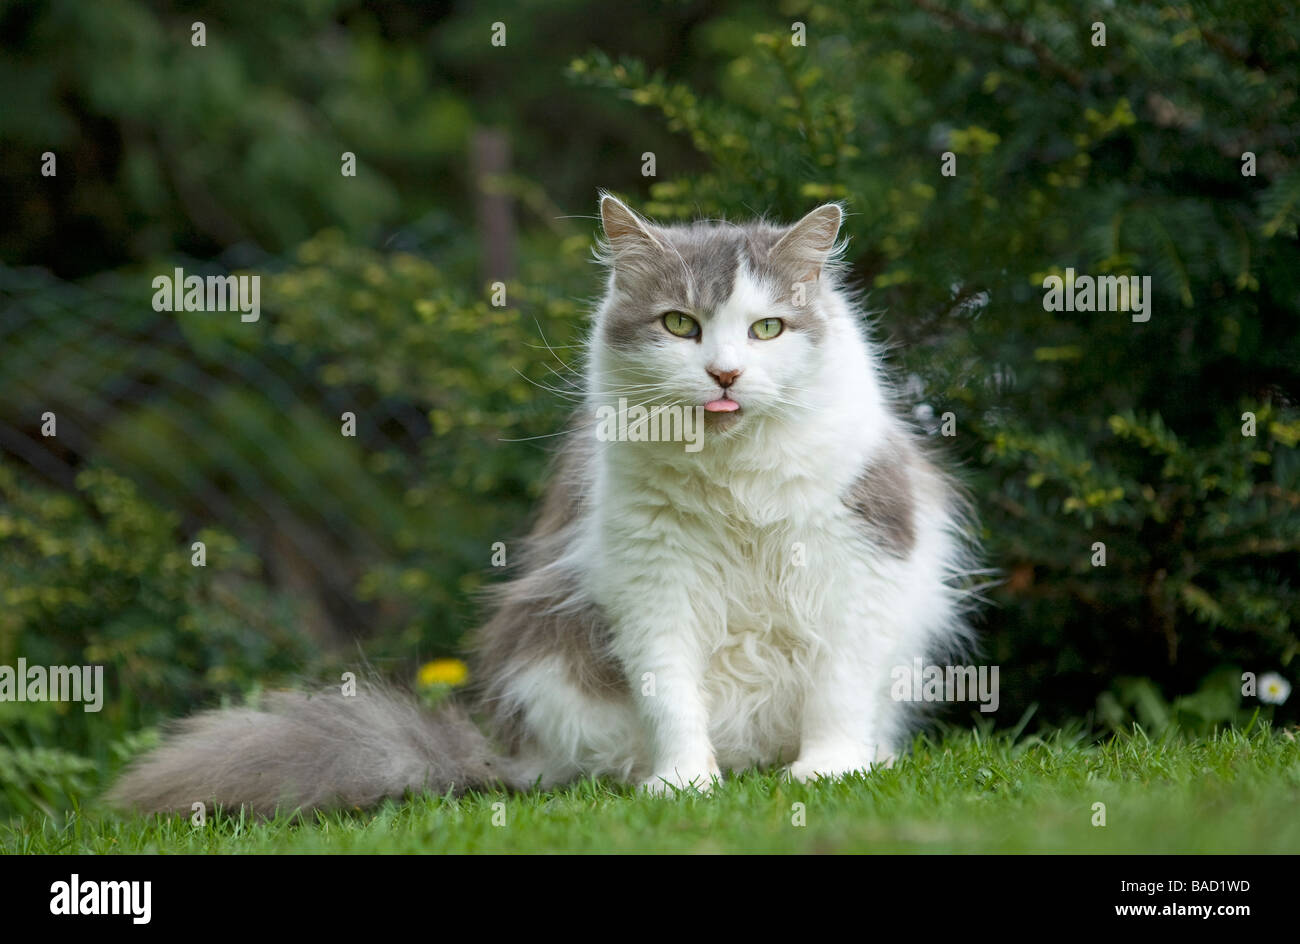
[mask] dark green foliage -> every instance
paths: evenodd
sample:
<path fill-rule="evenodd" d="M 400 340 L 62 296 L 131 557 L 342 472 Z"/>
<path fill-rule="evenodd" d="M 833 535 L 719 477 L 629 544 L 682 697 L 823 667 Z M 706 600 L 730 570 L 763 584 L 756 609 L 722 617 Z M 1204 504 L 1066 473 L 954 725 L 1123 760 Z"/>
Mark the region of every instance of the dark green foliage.
<path fill-rule="evenodd" d="M 264 678 L 282 677 L 303 667 L 311 652 L 297 630 L 301 617 L 288 599 L 271 594 L 261 582 L 259 561 L 228 534 L 210 527 L 183 536 L 178 516 L 146 501 L 132 482 L 105 469 L 82 471 L 72 494 L 22 486 L 11 462 L 0 469 L 0 665 L 16 667 L 21 656 L 29 666 L 103 665 L 102 707 L 88 711 L 82 703 L 0 701 L 0 787 L 10 808 L 47 807 L 62 793 L 85 794 L 85 775 L 93 768 L 77 754 L 107 762 L 124 731 L 163 720 L 222 695 L 237 695 Z M 194 541 L 206 545 L 207 567 L 192 566 Z"/>

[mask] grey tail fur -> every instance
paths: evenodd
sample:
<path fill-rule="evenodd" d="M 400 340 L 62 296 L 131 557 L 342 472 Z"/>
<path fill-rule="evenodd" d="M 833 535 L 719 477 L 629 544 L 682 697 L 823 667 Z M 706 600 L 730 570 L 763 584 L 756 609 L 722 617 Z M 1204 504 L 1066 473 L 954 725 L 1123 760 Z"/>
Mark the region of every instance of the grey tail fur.
<path fill-rule="evenodd" d="M 507 771 L 510 761 L 495 754 L 464 708 L 452 703 L 431 712 L 408 695 L 369 685 L 346 697 L 336 689 L 318 693 L 278 692 L 264 694 L 258 706 L 206 711 L 178 723 L 160 746 L 134 764 L 106 795 L 109 805 L 142 811 L 190 811 L 198 801 L 228 808 L 247 807 L 260 815 L 335 807 L 368 807 L 387 797 L 401 797 L 408 791 L 458 792 L 477 787 L 518 786 Z"/>

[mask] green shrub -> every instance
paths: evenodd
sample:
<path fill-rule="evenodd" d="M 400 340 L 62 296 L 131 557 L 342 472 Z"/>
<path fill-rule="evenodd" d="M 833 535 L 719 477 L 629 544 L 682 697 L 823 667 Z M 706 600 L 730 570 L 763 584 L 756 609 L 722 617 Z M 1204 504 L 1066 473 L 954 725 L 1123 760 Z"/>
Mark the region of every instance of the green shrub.
<path fill-rule="evenodd" d="M 20 796 L 42 809 L 59 795 L 81 790 L 91 769 L 102 771 L 114 760 L 114 744 L 128 732 L 185 712 L 223 696 L 236 695 L 260 681 L 284 680 L 307 668 L 310 649 L 295 628 L 298 620 L 290 602 L 267 591 L 260 578 L 258 561 L 229 534 L 212 528 L 184 535 L 178 515 L 143 499 L 133 482 L 104 468 L 79 473 L 75 495 L 24 483 L 7 462 L 0 467 L 0 665 L 16 667 L 20 657 L 30 666 L 103 666 L 104 695 L 100 711 L 86 711 L 83 703 L 0 701 L 0 789 L 10 809 L 21 807 Z M 206 544 L 206 567 L 192 566 L 194 540 Z"/>

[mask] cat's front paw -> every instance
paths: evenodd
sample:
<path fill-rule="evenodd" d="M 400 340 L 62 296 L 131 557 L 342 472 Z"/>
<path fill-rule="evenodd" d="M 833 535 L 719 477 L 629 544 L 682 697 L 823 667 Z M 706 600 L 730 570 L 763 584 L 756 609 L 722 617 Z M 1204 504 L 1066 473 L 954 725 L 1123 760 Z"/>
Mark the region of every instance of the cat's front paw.
<path fill-rule="evenodd" d="M 886 749 L 873 750 L 865 747 L 838 751 L 820 752 L 803 755 L 788 767 L 787 772 L 791 779 L 801 782 L 820 779 L 837 780 L 854 773 L 869 773 L 873 765 L 887 767 L 893 767 L 895 755 Z"/>
<path fill-rule="evenodd" d="M 711 790 L 715 783 L 721 782 L 722 774 L 716 763 L 711 757 L 705 764 L 679 765 L 657 772 L 641 783 L 640 788 L 652 794 L 661 796 L 683 791 L 695 790 L 702 793 Z"/>

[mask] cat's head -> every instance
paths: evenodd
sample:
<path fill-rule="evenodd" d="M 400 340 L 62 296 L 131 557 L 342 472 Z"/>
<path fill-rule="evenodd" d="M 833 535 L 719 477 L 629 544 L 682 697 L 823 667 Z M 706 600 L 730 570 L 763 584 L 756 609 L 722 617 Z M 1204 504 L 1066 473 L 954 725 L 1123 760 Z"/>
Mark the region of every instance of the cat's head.
<path fill-rule="evenodd" d="M 823 360 L 833 315 L 825 297 L 831 290 L 842 211 L 837 203 L 820 206 L 792 225 L 780 226 L 761 221 L 742 224 L 708 221 L 668 226 L 653 224 L 610 195 L 602 195 L 600 207 L 605 239 L 599 253 L 610 269 L 607 294 L 596 319 L 593 341 L 593 393 L 604 403 L 625 396 L 630 403 L 704 408 L 707 423 L 718 431 L 742 424 L 747 417 L 789 412 L 797 405 Z"/>

